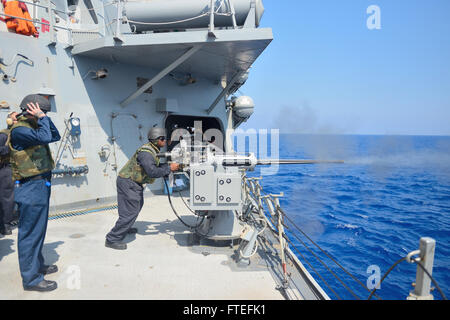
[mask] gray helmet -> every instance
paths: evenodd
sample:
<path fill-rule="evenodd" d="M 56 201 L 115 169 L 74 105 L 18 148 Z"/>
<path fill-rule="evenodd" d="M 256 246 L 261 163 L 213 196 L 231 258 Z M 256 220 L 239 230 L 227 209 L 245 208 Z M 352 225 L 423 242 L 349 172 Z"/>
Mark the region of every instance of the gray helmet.
<path fill-rule="evenodd" d="M 149 130 L 148 135 L 148 140 L 157 140 L 160 136 L 166 137 L 166 130 L 163 128 L 157 127 L 153 127 Z"/>
<path fill-rule="evenodd" d="M 32 103 L 36 104 L 37 103 L 39 104 L 39 108 L 44 112 L 46 112 L 51 111 L 51 107 L 50 102 L 47 98 L 39 94 L 30 94 L 25 97 L 22 101 L 20 105 L 20 109 L 23 111 L 26 111 L 28 107 L 27 108 L 27 104 Z"/>

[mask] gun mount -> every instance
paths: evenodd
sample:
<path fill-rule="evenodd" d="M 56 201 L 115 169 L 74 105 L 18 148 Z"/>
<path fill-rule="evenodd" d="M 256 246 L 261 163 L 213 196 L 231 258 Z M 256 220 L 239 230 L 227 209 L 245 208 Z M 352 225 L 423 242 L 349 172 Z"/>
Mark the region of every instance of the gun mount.
<path fill-rule="evenodd" d="M 257 165 L 315 164 L 334 163 L 343 163 L 343 161 L 292 159 L 257 159 L 253 153 L 246 155 L 240 155 L 236 153 L 225 153 L 213 151 L 212 144 L 198 144 L 188 147 L 186 142 L 181 140 L 179 145 L 170 152 L 157 154 L 162 158 L 168 158 L 172 162 L 179 163 L 181 169 L 190 180 L 190 189 L 189 208 L 198 215 L 206 218 L 196 231 L 201 235 L 211 240 L 232 240 L 240 238 L 248 242 L 246 247 L 241 252 L 251 252 L 259 232 L 256 227 L 246 222 L 246 217 L 252 210 L 252 204 L 248 196 L 245 186 L 245 171 L 253 171 Z M 241 255 L 241 259 L 246 258 Z"/>

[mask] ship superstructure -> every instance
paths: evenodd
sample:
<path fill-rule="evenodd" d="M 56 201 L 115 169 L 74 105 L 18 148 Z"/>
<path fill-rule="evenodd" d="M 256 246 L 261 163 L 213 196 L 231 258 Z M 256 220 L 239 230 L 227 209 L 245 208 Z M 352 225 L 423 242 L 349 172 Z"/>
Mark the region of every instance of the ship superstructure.
<path fill-rule="evenodd" d="M 230 299 L 330 299 L 288 246 L 283 228 L 283 214 L 276 195 L 264 195 L 258 179 L 246 177 L 245 171 L 259 164 L 271 164 L 253 156 L 234 154 L 230 132 L 251 116 L 254 106 L 251 97 L 232 97 L 248 78 L 252 65 L 273 39 L 272 29 L 258 27 L 265 8 L 260 0 L 154 0 L 148 1 L 90 0 L 19 1 L 27 5 L 31 19 L 0 12 L 4 19 L 24 19 L 33 23 L 39 33 L 38 38 L 13 32 L 0 22 L 0 101 L 0 122 L 4 122 L 8 112 L 15 110 L 24 96 L 33 92 L 49 96 L 53 109 L 49 114 L 62 135 L 61 141 L 50 146 L 56 165 L 52 180 L 51 215 L 47 240 L 47 257 L 61 265 L 68 275 L 60 275 L 59 281 L 70 283 L 70 272 L 82 272 L 83 285 L 63 288 L 43 297 L 68 299 L 73 298 Z M 199 143 L 190 149 L 186 146 L 169 147 L 161 157 L 169 160 L 178 159 L 186 165 L 179 178 L 187 188 L 168 197 L 164 194 L 175 190 L 174 179 L 147 186 L 148 201 L 137 223 L 138 238 L 124 255 L 103 248 L 104 236 L 113 223 L 116 206 L 116 180 L 118 172 L 139 146 L 146 142 L 146 132 L 153 126 L 165 127 L 169 137 L 182 137 L 184 133 L 200 134 Z M 21 287 L 12 243 L 2 260 L 1 276 L 10 279 L 7 292 L 0 289 L 1 298 L 36 298 L 35 294 L 23 294 Z M 197 215 L 177 218 L 176 213 L 188 210 Z M 211 151 L 211 143 L 218 149 Z M 223 281 L 217 281 L 219 273 Z"/>

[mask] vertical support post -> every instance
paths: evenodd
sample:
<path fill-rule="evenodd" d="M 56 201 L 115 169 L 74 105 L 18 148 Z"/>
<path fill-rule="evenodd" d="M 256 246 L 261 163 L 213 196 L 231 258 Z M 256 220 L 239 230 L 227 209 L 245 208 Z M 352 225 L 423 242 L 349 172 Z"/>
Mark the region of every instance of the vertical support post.
<path fill-rule="evenodd" d="M 233 0 L 228 0 L 229 5 L 232 19 L 233 27 L 235 29 L 237 29 L 237 25 L 236 21 L 234 5 L 233 4 Z"/>
<path fill-rule="evenodd" d="M 105 13 L 105 4 L 102 0 L 101 13 L 101 17 L 100 14 L 97 12 L 101 10 L 95 10 L 96 16 L 97 14 L 97 19 L 101 18 L 103 22 L 103 31 L 99 31 L 99 32 L 103 38 L 104 37 L 106 36 L 106 28 Z"/>
<path fill-rule="evenodd" d="M 50 38 L 49 45 L 53 45 L 52 46 L 56 44 L 55 34 L 54 23 L 54 13 L 52 8 L 52 4 L 50 0 L 47 0 L 47 8 L 49 17 L 49 21 L 50 27 L 49 25 L 50 31 L 49 29 L 50 34 Z"/>
<path fill-rule="evenodd" d="M 37 6 L 35 5 L 33 5 L 33 13 L 32 20 L 38 19 L 37 18 Z M 36 3 L 36 0 L 33 0 L 33 3 Z"/>
<path fill-rule="evenodd" d="M 68 33 L 68 43 L 66 47 L 67 48 L 72 48 L 74 44 L 73 41 L 73 35 L 71 26 L 69 22 L 69 18 L 67 15 L 66 24 L 66 30 Z"/>
<path fill-rule="evenodd" d="M 255 28 L 256 26 L 256 5 L 255 0 L 251 0 L 250 6 L 250 10 L 244 24 L 243 28 Z"/>
<path fill-rule="evenodd" d="M 261 197 L 261 187 L 259 183 L 259 181 L 256 181 L 256 178 L 254 182 L 257 196 L 258 204 L 258 209 L 260 217 L 264 217 L 263 208 Z M 262 178 L 261 176 L 258 180 L 261 180 Z"/>
<path fill-rule="evenodd" d="M 120 26 L 122 18 L 122 4 L 121 0 L 118 0 L 117 7 L 116 27 L 115 36 L 114 35 L 114 40 L 122 42 L 124 41 L 121 38 L 121 33 Z"/>
<path fill-rule="evenodd" d="M 233 124 L 233 120 L 232 113 L 233 115 L 233 110 L 232 106 L 228 106 L 227 116 L 228 118 L 227 124 L 226 135 L 225 140 L 226 138 L 225 145 L 225 151 L 228 153 L 233 152 L 233 146 L 232 139 L 231 137 L 234 131 Z"/>
<path fill-rule="evenodd" d="M 67 30 L 69 31 L 69 46 L 73 47 L 72 46 L 74 45 L 73 40 L 73 33 L 72 29 Z"/>
<path fill-rule="evenodd" d="M 215 6 L 214 1 L 216 0 L 210 0 L 210 22 L 208 36 L 211 37 L 215 38 L 214 31 L 214 15 Z"/>
<path fill-rule="evenodd" d="M 431 279 L 423 270 L 420 266 L 417 266 L 416 279 L 416 283 L 414 292 L 411 292 L 407 300 L 434 300 L 433 296 L 430 292 Z M 419 248 L 420 252 L 419 257 L 420 257 L 420 261 L 429 274 L 432 275 L 433 264 L 434 262 L 435 244 L 435 240 L 429 237 L 421 237 Z"/>

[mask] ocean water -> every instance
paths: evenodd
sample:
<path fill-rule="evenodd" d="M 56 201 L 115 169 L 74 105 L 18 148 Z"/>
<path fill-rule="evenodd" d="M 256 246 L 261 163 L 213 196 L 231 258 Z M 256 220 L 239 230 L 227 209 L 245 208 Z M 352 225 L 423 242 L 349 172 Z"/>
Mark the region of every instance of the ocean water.
<path fill-rule="evenodd" d="M 282 165 L 274 175 L 267 175 L 262 166 L 249 173 L 249 177 L 263 175 L 262 186 L 265 192 L 272 193 L 284 192 L 284 197 L 280 199 L 281 206 L 294 223 L 365 285 L 375 284 L 378 269 L 380 279 L 391 265 L 411 251 L 418 249 L 420 237 L 433 237 L 436 241 L 433 276 L 446 296 L 450 295 L 450 137 L 421 136 L 284 135 L 280 135 L 278 150 L 275 145 L 273 155 L 279 150 L 279 158 L 296 159 L 335 159 L 344 160 L 345 164 L 297 165 Z M 367 299 L 369 292 L 347 275 L 301 234 L 291 227 L 288 233 L 292 242 L 301 253 L 300 260 L 332 299 L 356 299 L 302 244 L 296 237 L 300 238 L 360 299 Z M 382 299 L 405 299 L 413 288 L 417 266 L 403 261 L 385 279 L 376 294 Z M 434 299 L 441 299 L 440 292 L 433 290 Z M 329 289 L 317 274 L 318 272 L 334 291 Z M 263 158 L 268 156 L 259 151 L 258 157 Z M 305 259 L 316 269 L 317 273 L 303 260 Z"/>

